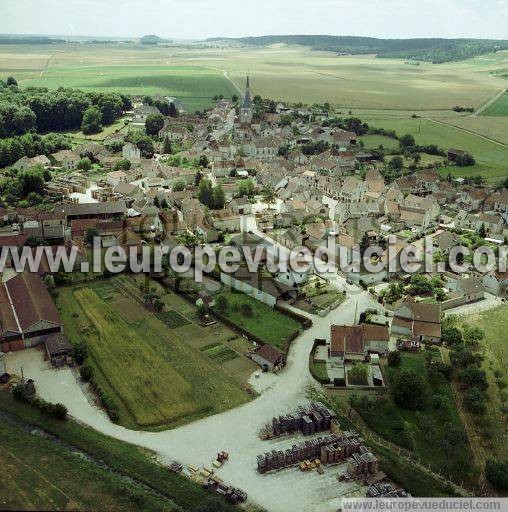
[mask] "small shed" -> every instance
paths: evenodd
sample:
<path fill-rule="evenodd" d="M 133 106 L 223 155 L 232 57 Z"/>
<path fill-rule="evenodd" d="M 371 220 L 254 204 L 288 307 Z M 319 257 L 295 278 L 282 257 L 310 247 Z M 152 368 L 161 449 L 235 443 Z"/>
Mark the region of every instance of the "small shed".
<path fill-rule="evenodd" d="M 285 363 L 285 354 L 277 348 L 270 345 L 261 345 L 256 351 L 252 353 L 252 358 L 255 362 L 261 366 L 264 371 L 269 371 L 273 370 L 276 366 L 283 366 Z"/>
<path fill-rule="evenodd" d="M 44 342 L 47 355 L 53 366 L 62 366 L 68 362 L 68 358 L 72 355 L 74 348 L 64 333 L 53 333 L 44 337 L 43 343 Z"/>

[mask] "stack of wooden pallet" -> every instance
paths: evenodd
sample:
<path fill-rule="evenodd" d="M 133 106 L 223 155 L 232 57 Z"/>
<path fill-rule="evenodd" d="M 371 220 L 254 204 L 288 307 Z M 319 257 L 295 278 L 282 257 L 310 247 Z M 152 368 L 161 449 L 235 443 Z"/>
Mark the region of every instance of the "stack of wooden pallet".
<path fill-rule="evenodd" d="M 361 447 L 358 453 L 353 453 L 351 457 L 348 458 L 348 466 L 347 473 L 352 479 L 359 480 L 365 480 L 370 476 L 378 473 L 378 459 L 364 446 Z"/>
<path fill-rule="evenodd" d="M 411 495 L 402 489 L 396 490 L 391 484 L 387 483 L 376 483 L 376 484 L 369 486 L 366 493 L 367 497 L 383 497 L 396 498 L 411 497 Z"/>
<path fill-rule="evenodd" d="M 296 413 L 291 413 L 272 418 L 272 423 L 263 427 L 260 432 L 260 437 L 265 440 L 287 434 L 291 434 L 300 431 L 306 436 L 330 430 L 332 424 L 336 429 L 336 414 L 320 402 L 313 402 L 299 407 Z"/>
<path fill-rule="evenodd" d="M 337 442 L 339 438 L 332 434 L 332 435 L 309 440 L 293 445 L 291 449 L 281 450 L 273 450 L 257 457 L 258 472 L 263 473 L 268 471 L 280 469 L 298 464 L 303 461 L 319 459 L 322 447 Z"/>

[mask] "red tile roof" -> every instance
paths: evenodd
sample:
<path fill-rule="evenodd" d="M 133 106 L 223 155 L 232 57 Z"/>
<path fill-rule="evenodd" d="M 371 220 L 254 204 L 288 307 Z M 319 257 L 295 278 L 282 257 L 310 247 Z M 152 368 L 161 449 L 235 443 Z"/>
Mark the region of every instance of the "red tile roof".
<path fill-rule="evenodd" d="M 27 330 L 39 322 L 44 321 L 60 325 L 62 324 L 59 314 L 48 291 L 41 278 L 36 275 L 29 272 L 23 272 L 5 283 L 20 326 L 23 331 Z"/>

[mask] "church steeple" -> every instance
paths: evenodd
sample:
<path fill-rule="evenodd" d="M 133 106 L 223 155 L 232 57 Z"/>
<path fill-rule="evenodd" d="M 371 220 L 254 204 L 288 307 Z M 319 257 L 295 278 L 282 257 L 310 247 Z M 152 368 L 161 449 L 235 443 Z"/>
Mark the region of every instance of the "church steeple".
<path fill-rule="evenodd" d="M 243 108 L 251 108 L 250 86 L 250 82 L 249 75 L 247 75 L 246 86 L 245 94 L 244 97 Z"/>
<path fill-rule="evenodd" d="M 240 119 L 241 123 L 245 123 L 250 124 L 252 121 L 253 115 L 251 98 L 250 93 L 250 80 L 249 75 L 247 75 L 246 86 L 245 92 L 244 99 L 240 113 Z"/>

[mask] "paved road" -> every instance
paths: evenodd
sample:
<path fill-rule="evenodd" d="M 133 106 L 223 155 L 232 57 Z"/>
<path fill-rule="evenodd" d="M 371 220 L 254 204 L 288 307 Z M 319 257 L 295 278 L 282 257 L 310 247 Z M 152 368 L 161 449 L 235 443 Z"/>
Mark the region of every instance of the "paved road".
<path fill-rule="evenodd" d="M 8 370 L 19 374 L 22 365 L 25 377 L 34 379 L 40 396 L 50 401 L 65 403 L 71 416 L 107 435 L 154 450 L 166 462 L 175 459 L 185 464 L 210 466 L 218 451 L 225 450 L 230 453 L 230 461 L 216 472 L 226 482 L 244 489 L 252 500 L 272 512 L 286 512 L 300 510 L 320 512 L 335 511 L 340 505 L 340 496 L 353 495 L 363 492 L 356 483 L 339 483 L 335 476 L 345 468 L 328 468 L 325 475 L 303 473 L 296 469 L 285 470 L 272 475 L 259 475 L 256 469 L 256 458 L 258 454 L 275 449 L 286 449 L 296 442 L 295 437 L 274 441 L 262 441 L 256 436 L 260 427 L 271 420 L 272 416 L 294 411 L 297 406 L 306 402 L 306 386 L 315 383 L 309 372 L 308 357 L 315 338 L 330 339 L 330 325 L 335 324 L 353 324 L 356 310 L 360 312 L 370 307 L 380 307 L 368 294 L 355 286 L 347 287 L 350 296 L 341 306 L 323 318 L 308 314 L 313 320 L 313 326 L 294 341 L 288 355 L 286 368 L 278 375 L 262 374 L 259 378 L 251 377 L 251 383 L 261 394 L 258 398 L 238 408 L 172 430 L 156 433 L 132 431 L 111 423 L 104 412 L 90 403 L 73 373 L 67 368 L 55 370 L 42 360 L 41 353 L 36 349 L 7 354 Z M 329 276 L 342 286 L 341 277 Z"/>
<path fill-rule="evenodd" d="M 272 475 L 259 475 L 256 470 L 256 456 L 266 451 L 290 447 L 295 442 L 294 438 L 272 442 L 258 440 L 257 433 L 260 427 L 271 420 L 274 415 L 295 410 L 297 406 L 306 402 L 305 392 L 307 384 L 314 383 L 308 369 L 308 356 L 315 338 L 329 338 L 331 323 L 352 324 L 357 303 L 359 312 L 374 304 L 367 293 L 362 292 L 347 301 L 325 318 L 313 317 L 314 325 L 294 341 L 288 356 L 288 363 L 284 371 L 277 375 L 263 374 L 259 379 L 253 378 L 251 383 L 259 389 L 269 385 L 258 398 L 240 407 L 173 430 L 155 433 L 132 431 L 111 423 L 104 413 L 89 402 L 69 368 L 54 370 L 42 361 L 41 353 L 35 349 L 7 354 L 7 363 L 10 370 L 18 372 L 23 365 L 25 378 L 34 378 L 40 395 L 50 401 L 63 403 L 67 406 L 70 415 L 104 434 L 157 451 L 163 461 L 175 459 L 187 464 L 210 466 L 219 450 L 229 451 L 231 459 L 217 474 L 227 482 L 244 489 L 252 500 L 272 512 L 286 512 L 296 510 L 323 512 L 336 510 L 338 497 L 356 489 L 356 484 L 338 483 L 335 477 L 336 471 L 328 470 L 324 478 L 320 478 L 316 473 L 308 474 L 291 469 Z"/>

